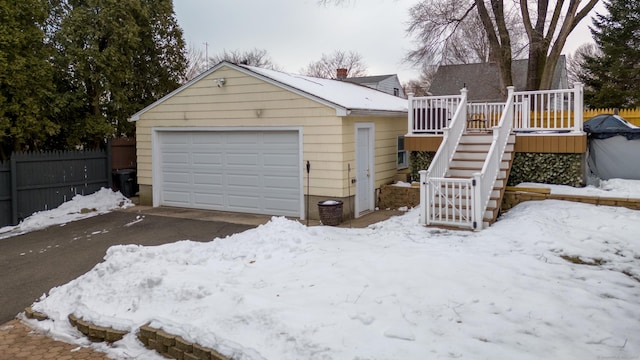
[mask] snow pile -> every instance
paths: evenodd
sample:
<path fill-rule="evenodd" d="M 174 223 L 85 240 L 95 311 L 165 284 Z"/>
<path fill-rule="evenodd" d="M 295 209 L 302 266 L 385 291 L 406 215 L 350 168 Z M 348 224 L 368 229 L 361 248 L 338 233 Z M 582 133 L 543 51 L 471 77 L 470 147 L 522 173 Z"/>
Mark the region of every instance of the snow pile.
<path fill-rule="evenodd" d="M 408 182 L 398 181 L 394 183 L 393 182 L 392 186 L 403 187 L 415 187 L 419 186 L 419 182 Z"/>
<path fill-rule="evenodd" d="M 103 188 L 98 191 L 89 195 L 75 195 L 73 199 L 62 204 L 57 208 L 50 210 L 37 212 L 28 217 L 15 226 L 8 226 L 0 228 L 0 239 L 6 238 L 45 228 L 52 225 L 64 224 L 70 222 L 98 215 L 120 208 L 125 208 L 134 206 L 130 200 L 125 197 L 119 192 L 114 192 L 109 189 Z"/>
<path fill-rule="evenodd" d="M 558 185 L 535 183 L 521 183 L 516 186 L 520 187 L 528 187 L 549 188 L 552 194 L 563 195 L 577 195 L 603 197 L 618 198 L 640 199 L 640 181 L 635 180 L 617 179 L 611 179 L 609 180 L 601 180 L 599 187 L 589 185 L 583 188 L 579 188 L 563 185 Z"/>
<path fill-rule="evenodd" d="M 85 344 L 66 319 L 70 312 L 96 324 L 133 331 L 146 322 L 237 359 L 424 359 L 447 358 L 486 359 L 538 359 L 631 358 L 640 355 L 640 241 L 640 212 L 628 209 L 549 200 L 519 204 L 490 228 L 477 233 L 420 227 L 416 210 L 363 229 L 346 229 L 330 227 L 308 227 L 280 217 L 258 228 L 207 243 L 184 241 L 155 247 L 115 246 L 108 250 L 105 261 L 74 281 L 56 288 L 32 306 L 53 319 L 35 324 L 53 334 Z M 110 347 L 95 344 L 116 358 L 150 358 L 155 355 L 141 348 L 131 335 Z"/>

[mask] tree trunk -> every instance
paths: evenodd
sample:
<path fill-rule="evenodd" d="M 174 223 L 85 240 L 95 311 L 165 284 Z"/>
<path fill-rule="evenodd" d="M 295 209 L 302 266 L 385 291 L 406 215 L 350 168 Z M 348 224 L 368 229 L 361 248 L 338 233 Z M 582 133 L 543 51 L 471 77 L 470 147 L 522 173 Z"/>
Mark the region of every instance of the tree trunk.
<path fill-rule="evenodd" d="M 494 27 L 492 19 L 485 5 L 483 0 L 475 0 L 475 2 L 481 21 L 489 39 L 490 51 L 490 59 L 495 60 L 497 64 L 499 77 L 501 94 L 506 97 L 507 92 L 506 88 L 513 85 L 512 70 L 512 57 L 511 44 L 503 12 L 503 4 L 502 0 L 491 0 L 492 10 L 497 27 L 498 33 Z"/>

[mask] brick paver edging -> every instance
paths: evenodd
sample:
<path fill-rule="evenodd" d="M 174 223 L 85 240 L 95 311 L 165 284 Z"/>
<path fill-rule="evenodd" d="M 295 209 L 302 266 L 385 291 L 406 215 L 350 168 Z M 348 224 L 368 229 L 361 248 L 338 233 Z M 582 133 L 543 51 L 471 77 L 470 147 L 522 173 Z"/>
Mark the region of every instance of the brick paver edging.
<path fill-rule="evenodd" d="M 137 335 L 138 339 L 148 348 L 168 357 L 180 360 L 233 360 L 224 356 L 216 351 L 185 340 L 182 337 L 170 334 L 162 330 L 151 327 L 147 324 L 139 328 Z M 78 317 L 73 314 L 69 314 L 68 321 L 90 340 L 94 342 L 101 342 L 105 341 L 111 343 L 122 339 L 129 332 L 108 327 L 97 326 Z M 34 319 L 41 321 L 48 319 L 47 315 L 33 310 L 30 306 L 25 309 L 25 315 L 27 318 Z"/>
<path fill-rule="evenodd" d="M 139 339 L 147 348 L 152 349 L 161 354 L 179 360 L 233 360 L 222 355 L 216 351 L 185 340 L 182 337 L 170 334 L 162 330 L 151 327 L 148 324 L 141 327 L 137 335 Z"/>

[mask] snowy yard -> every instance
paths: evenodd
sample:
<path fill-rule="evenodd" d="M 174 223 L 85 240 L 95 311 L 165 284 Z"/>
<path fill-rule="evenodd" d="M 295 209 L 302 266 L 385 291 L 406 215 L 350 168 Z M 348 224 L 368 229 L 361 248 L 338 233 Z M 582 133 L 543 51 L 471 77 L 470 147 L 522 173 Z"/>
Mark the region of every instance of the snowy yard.
<path fill-rule="evenodd" d="M 479 232 L 441 230 L 419 226 L 417 210 L 364 229 L 347 229 L 328 227 L 310 227 L 279 217 L 258 228 L 207 243 L 183 241 L 157 247 L 119 246 L 110 248 L 103 262 L 71 283 L 55 288 L 33 307 L 52 318 L 35 325 L 58 337 L 88 345 L 66 319 L 69 312 L 99 325 L 134 330 L 147 323 L 237 359 L 419 359 L 457 358 L 472 359 L 640 359 L 640 211 L 551 200 L 523 203 L 512 209 L 490 228 Z M 144 349 L 131 334 L 113 345 L 92 344 L 115 358 L 156 358 L 153 352 Z M 629 188 L 640 188 L 640 182 L 633 182 Z"/>

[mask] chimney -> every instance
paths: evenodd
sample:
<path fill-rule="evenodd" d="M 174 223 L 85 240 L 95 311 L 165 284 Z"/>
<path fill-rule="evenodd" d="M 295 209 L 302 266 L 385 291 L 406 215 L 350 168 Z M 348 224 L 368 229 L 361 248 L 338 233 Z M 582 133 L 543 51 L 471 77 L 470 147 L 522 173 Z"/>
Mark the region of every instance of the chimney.
<path fill-rule="evenodd" d="M 348 69 L 344 68 L 338 68 L 336 71 L 336 78 L 339 80 L 343 80 L 347 78 Z"/>

